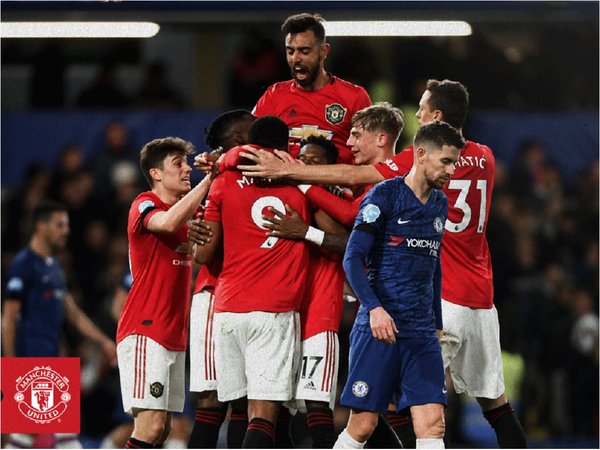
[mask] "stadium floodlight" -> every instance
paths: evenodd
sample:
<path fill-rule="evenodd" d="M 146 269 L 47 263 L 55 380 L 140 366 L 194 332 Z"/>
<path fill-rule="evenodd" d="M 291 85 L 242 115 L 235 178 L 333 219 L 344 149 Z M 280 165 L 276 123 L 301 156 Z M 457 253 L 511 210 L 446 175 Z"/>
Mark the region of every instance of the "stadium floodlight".
<path fill-rule="evenodd" d="M 155 36 L 158 32 L 160 28 L 158 24 L 151 22 L 0 22 L 0 37 L 5 38 L 149 38 Z"/>
<path fill-rule="evenodd" d="M 472 28 L 467 22 L 461 21 L 325 21 L 323 24 L 325 28 L 327 36 L 467 36 L 472 34 Z"/>

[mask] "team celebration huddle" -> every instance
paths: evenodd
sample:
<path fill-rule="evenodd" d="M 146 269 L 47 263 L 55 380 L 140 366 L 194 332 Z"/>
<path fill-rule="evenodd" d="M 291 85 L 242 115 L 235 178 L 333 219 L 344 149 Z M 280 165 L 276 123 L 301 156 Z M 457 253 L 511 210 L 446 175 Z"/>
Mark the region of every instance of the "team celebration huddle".
<path fill-rule="evenodd" d="M 269 86 L 251 111 L 235 110 L 219 115 L 207 130 L 206 142 L 212 151 L 195 155 L 193 166 L 206 175 L 194 188 L 191 184 L 193 144 L 176 136 L 149 141 L 140 152 L 140 167 L 151 189 L 137 196 L 129 210 L 128 229 L 130 266 L 133 282 L 119 321 L 116 342 L 124 410 L 134 416 L 134 428 L 126 448 L 160 448 L 169 435 L 173 414 L 184 410 L 186 351 L 189 355 L 190 390 L 199 398 L 189 448 L 216 448 L 221 425 L 229 416 L 228 448 L 293 448 L 289 430 L 291 414 L 304 413 L 313 448 L 442 448 L 453 445 L 445 439 L 446 380 L 450 378 L 455 391 L 476 398 L 501 448 L 526 448 L 525 434 L 505 394 L 497 312 L 494 306 L 492 266 L 485 235 L 494 184 L 495 158 L 490 148 L 461 136 L 470 101 L 467 88 L 458 81 L 429 79 L 415 113 L 420 125 L 409 148 L 397 152 L 396 145 L 404 126 L 404 112 L 386 102 L 372 104 L 365 89 L 328 73 L 325 67 L 329 49 L 321 16 L 306 13 L 289 16 L 281 27 L 292 79 Z M 338 335 L 345 298 L 358 300 L 348 355 L 341 355 Z M 334 431 L 339 360 L 348 357 L 349 369 L 338 404 L 351 410 L 342 433 Z"/>

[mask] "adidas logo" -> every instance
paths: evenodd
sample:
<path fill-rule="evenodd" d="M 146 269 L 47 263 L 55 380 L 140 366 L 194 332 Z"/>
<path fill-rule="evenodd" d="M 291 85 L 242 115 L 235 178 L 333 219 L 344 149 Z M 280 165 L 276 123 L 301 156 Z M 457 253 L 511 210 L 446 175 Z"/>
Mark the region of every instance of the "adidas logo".
<path fill-rule="evenodd" d="M 312 381 L 311 381 L 305 385 L 304 388 L 305 389 L 316 390 L 316 387 Z"/>
<path fill-rule="evenodd" d="M 295 109 L 293 107 L 288 113 L 288 117 L 293 117 L 297 116 L 297 113 Z"/>

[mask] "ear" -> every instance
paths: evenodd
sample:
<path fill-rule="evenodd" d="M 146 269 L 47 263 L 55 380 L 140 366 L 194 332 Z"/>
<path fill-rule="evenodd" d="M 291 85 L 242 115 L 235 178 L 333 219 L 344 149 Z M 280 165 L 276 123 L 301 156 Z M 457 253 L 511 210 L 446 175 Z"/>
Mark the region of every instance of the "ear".
<path fill-rule="evenodd" d="M 425 148 L 423 147 L 418 147 L 415 152 L 415 156 L 418 161 L 421 162 L 423 161 L 425 157 L 427 152 Z"/>
<path fill-rule="evenodd" d="M 433 113 L 433 119 L 437 121 L 445 121 L 444 115 L 442 111 L 440 110 L 434 110 Z"/>
<path fill-rule="evenodd" d="M 377 144 L 379 147 L 383 147 L 387 145 L 388 139 L 388 135 L 385 133 L 379 133 L 377 137 Z"/>
<path fill-rule="evenodd" d="M 330 45 L 329 43 L 325 43 L 321 45 L 320 52 L 320 56 L 322 60 L 324 60 L 326 59 L 330 49 Z"/>
<path fill-rule="evenodd" d="M 161 176 L 161 171 L 157 168 L 151 168 L 149 172 L 151 178 L 156 181 L 161 181 L 162 177 Z"/>

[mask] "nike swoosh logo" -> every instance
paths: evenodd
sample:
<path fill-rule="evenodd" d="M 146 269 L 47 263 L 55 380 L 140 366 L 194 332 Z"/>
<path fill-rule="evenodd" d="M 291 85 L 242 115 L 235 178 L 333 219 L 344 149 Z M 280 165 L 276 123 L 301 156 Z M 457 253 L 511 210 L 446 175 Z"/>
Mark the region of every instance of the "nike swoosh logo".
<path fill-rule="evenodd" d="M 411 222 L 411 220 L 405 220 L 399 219 L 398 222 L 398 224 L 405 224 Z"/>

